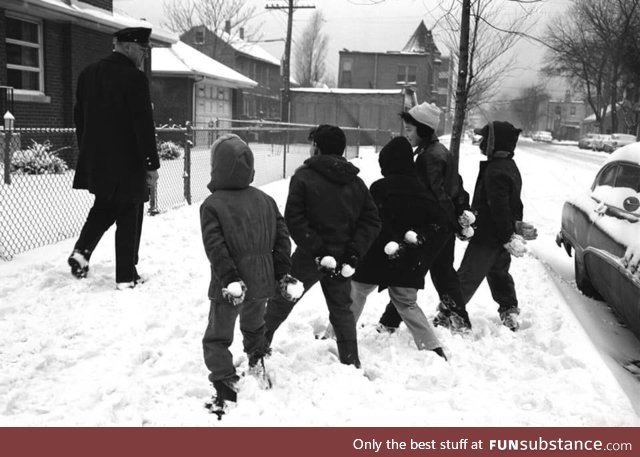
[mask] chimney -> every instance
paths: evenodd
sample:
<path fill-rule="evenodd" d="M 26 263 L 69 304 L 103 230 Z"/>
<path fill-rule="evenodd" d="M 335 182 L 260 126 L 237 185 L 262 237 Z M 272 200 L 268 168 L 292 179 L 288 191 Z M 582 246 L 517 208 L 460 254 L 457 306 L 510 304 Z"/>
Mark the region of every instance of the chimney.
<path fill-rule="evenodd" d="M 225 26 L 224 31 L 228 34 L 232 33 L 231 32 L 231 22 L 230 20 L 226 20 L 225 22 Z"/>
<path fill-rule="evenodd" d="M 240 39 L 244 40 L 244 29 L 245 28 L 241 27 L 239 29 L 239 35 Z"/>

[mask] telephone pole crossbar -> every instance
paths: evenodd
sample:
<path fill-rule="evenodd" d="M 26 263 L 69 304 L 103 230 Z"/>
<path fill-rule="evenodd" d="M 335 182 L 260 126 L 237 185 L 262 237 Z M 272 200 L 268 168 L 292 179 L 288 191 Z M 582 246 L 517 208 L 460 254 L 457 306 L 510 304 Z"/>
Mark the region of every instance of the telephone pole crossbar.
<path fill-rule="evenodd" d="M 281 122 L 289 122 L 290 88 L 290 62 L 291 48 L 292 32 L 293 14 L 296 9 L 314 9 L 316 5 L 294 5 L 294 0 L 287 0 L 288 5 L 267 4 L 264 9 L 271 10 L 287 10 L 288 14 L 287 29 L 287 33 L 285 41 L 285 48 L 282 66 L 283 90 L 281 106 Z"/>

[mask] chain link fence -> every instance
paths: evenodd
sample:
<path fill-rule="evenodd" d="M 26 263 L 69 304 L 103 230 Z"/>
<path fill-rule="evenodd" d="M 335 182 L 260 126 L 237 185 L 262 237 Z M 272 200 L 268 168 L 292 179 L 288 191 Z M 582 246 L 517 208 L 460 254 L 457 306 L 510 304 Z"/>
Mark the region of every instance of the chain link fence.
<path fill-rule="evenodd" d="M 73 237 L 78 235 L 93 203 L 93 196 L 84 190 L 74 190 L 72 186 L 78 152 L 74 129 L 16 129 L 8 131 L 0 130 L 0 173 L 2 180 L 0 187 L 0 259 L 7 261 L 18 253 Z M 309 157 L 310 147 L 307 137 L 312 125 L 226 120 L 222 119 L 209 127 L 162 127 L 156 129 L 158 148 L 161 160 L 160 178 L 147 207 L 149 214 L 155 214 L 183 205 L 201 201 L 209 195 L 208 184 L 210 180 L 210 146 L 223 133 L 236 133 L 248 143 L 254 154 L 256 171 L 253 185 L 259 186 L 290 176 Z M 367 129 L 343 128 L 347 137 L 347 149 L 344 155 L 349 159 L 357 157 L 363 144 L 375 147 L 375 152 L 391 138 L 393 132 Z"/>

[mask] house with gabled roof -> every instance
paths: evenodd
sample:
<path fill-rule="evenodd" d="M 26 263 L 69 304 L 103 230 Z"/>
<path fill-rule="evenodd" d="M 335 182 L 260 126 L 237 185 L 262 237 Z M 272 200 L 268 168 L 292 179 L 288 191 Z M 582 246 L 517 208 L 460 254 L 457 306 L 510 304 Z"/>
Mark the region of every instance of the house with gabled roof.
<path fill-rule="evenodd" d="M 194 27 L 180 36 L 180 40 L 188 44 L 202 53 L 231 68 L 245 76 L 257 82 L 257 87 L 232 90 L 232 100 L 234 118 L 243 119 L 266 119 L 275 120 L 280 118 L 281 83 L 280 68 L 280 61 L 257 44 L 246 40 L 242 28 L 237 36 L 231 34 L 230 24 L 227 23 L 225 30 L 217 34 L 204 26 L 198 26 Z"/>
<path fill-rule="evenodd" d="M 169 46 L 177 41 L 177 36 L 154 27 L 149 23 L 113 11 L 113 0 L 3 0 L 0 5 L 0 86 L 9 87 L 13 95 L 13 114 L 15 118 L 15 127 L 73 127 L 73 106 L 78 75 L 85 66 L 112 51 L 112 32 L 125 27 L 152 27 L 151 42 L 154 47 Z M 7 104 L 6 97 L 0 97 L 0 105 Z M 6 112 L 7 106 L 0 106 L 2 113 Z"/>
<path fill-rule="evenodd" d="M 339 54 L 339 73 L 338 88 L 385 89 L 411 88 L 416 94 L 419 102 L 425 101 L 435 103 L 446 112 L 450 104 L 449 84 L 451 72 L 449 67 L 450 59 L 442 55 L 435 42 L 431 31 L 426 26 L 422 20 L 419 25 L 401 50 L 393 50 L 374 52 L 366 52 L 343 49 Z"/>
<path fill-rule="evenodd" d="M 232 90 L 254 89 L 258 83 L 186 44 L 180 41 L 168 48 L 153 48 L 152 53 L 152 70 L 151 91 L 154 101 L 154 117 L 159 124 L 174 123 L 183 124 L 188 120 L 193 126 L 202 127 L 213 125 L 217 119 L 230 119 L 234 117 L 232 105 Z"/>

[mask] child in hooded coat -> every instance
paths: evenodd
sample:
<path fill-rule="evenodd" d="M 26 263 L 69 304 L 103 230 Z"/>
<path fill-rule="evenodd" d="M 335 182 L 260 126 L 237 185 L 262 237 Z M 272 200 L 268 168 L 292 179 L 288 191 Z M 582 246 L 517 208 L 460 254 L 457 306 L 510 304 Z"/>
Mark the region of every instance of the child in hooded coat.
<path fill-rule="evenodd" d="M 209 288 L 210 308 L 208 323 L 203 340 L 204 361 L 210 372 L 209 379 L 215 387 L 218 406 L 223 406 L 225 401 L 236 401 L 236 384 L 238 379 L 229 348 L 233 341 L 235 322 L 239 315 L 244 349 L 248 356 L 250 368 L 257 367 L 264 369 L 263 357 L 268 353 L 268 347 L 265 341 L 265 324 L 264 317 L 267 300 L 276 292 L 278 281 L 287 277 L 291 267 L 291 244 L 287 228 L 274 200 L 262 191 L 250 185 L 254 176 L 254 160 L 252 151 L 238 136 L 229 134 L 221 137 L 212 145 L 211 168 L 211 181 L 208 186 L 212 194 L 204 200 L 200 208 L 201 228 L 205 252 L 211 264 L 211 279 Z"/>
<path fill-rule="evenodd" d="M 442 346 L 427 318 L 417 303 L 417 291 L 424 288 L 426 273 L 441 250 L 442 242 L 449 235 L 437 224 L 441 221 L 439 203 L 430 197 L 424 184 L 418 177 L 414 163 L 412 146 L 405 137 L 395 137 L 383 147 L 379 155 L 379 162 L 383 178 L 376 181 L 370 186 L 370 191 L 375 202 L 382 222 L 381 232 L 361 262 L 353 277 L 351 287 L 352 309 L 356 322 L 362 313 L 368 295 L 378 287 L 382 290 L 387 288 L 392 302 L 411 333 L 419 350 L 431 350 L 446 359 Z M 387 254 L 384 248 L 391 242 L 397 243 L 400 249 L 397 253 Z M 327 336 L 331 336 L 332 331 L 328 329 Z M 413 231 L 417 237 L 408 234 Z"/>
<path fill-rule="evenodd" d="M 483 137 L 479 146 L 482 153 L 488 158 L 481 163 L 472 201 L 472 208 L 477 214 L 475 234 L 468 245 L 458 271 L 464 306 L 468 303 L 485 277 L 493 298 L 498 304 L 498 311 L 503 324 L 514 331 L 520 327 L 517 319 L 519 308 L 513 279 L 509 272 L 511 256 L 524 256 L 526 241 L 518 234 L 517 223 L 523 219 L 523 204 L 521 200 L 522 179 L 518 168 L 513 158 L 520 131 L 508 122 L 494 121 L 474 131 Z"/>

